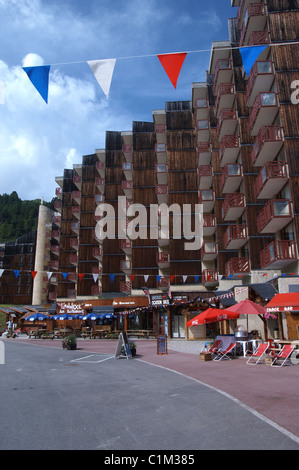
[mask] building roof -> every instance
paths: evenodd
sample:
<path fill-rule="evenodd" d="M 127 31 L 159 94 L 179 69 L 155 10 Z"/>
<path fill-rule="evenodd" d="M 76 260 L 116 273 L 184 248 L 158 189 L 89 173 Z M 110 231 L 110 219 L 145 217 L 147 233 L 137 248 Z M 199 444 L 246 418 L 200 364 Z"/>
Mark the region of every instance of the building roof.
<path fill-rule="evenodd" d="M 250 284 L 250 287 L 259 295 L 265 300 L 267 299 L 270 300 L 274 297 L 277 293 L 276 289 L 270 284 L 268 283 L 259 283 L 255 284 Z"/>

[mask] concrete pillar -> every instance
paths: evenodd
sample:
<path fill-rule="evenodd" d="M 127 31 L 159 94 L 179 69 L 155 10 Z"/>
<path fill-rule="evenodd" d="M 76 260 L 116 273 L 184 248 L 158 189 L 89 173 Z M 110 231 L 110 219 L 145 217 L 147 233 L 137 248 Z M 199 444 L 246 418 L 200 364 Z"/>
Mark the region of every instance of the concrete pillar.
<path fill-rule="evenodd" d="M 38 222 L 37 231 L 36 247 L 35 260 L 35 265 L 34 270 L 38 272 L 34 279 L 33 284 L 32 305 L 41 305 L 43 302 L 43 297 L 42 293 L 43 285 L 43 278 L 45 267 L 45 257 L 47 253 L 46 244 L 47 239 L 46 234 L 47 230 L 49 230 L 49 226 L 47 227 L 51 222 L 53 213 L 50 209 L 43 205 L 39 205 L 39 210 Z"/>

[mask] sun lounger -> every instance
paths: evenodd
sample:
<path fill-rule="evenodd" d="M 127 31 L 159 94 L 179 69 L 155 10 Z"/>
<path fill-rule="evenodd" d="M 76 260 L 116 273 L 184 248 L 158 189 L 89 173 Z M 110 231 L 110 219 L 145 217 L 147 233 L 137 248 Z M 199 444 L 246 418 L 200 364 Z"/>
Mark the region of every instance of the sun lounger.
<path fill-rule="evenodd" d="M 273 355 L 274 358 L 272 363 L 271 366 L 276 367 L 281 367 L 287 365 L 294 365 L 291 361 L 291 355 L 294 350 L 294 346 L 290 345 L 284 345 L 280 353 L 278 354 Z M 279 362 L 282 361 L 281 363 Z"/>
<path fill-rule="evenodd" d="M 235 349 L 236 345 L 236 343 L 232 343 L 224 350 L 219 350 L 216 356 L 213 360 L 216 361 L 227 359 L 231 360 L 230 359 L 232 358 L 227 355 L 230 353 Z"/>
<path fill-rule="evenodd" d="M 251 353 L 248 351 L 246 351 L 245 355 L 246 357 L 249 356 L 249 358 L 245 364 L 256 365 L 264 362 L 264 359 L 267 351 L 269 347 L 269 344 L 267 343 L 260 343 L 257 349 L 252 353 Z"/>

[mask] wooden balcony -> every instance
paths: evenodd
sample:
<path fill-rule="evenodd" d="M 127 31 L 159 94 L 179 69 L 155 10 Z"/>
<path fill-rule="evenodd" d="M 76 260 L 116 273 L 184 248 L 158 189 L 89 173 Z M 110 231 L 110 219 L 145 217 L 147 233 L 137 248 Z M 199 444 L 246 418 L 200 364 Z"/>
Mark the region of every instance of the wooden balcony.
<path fill-rule="evenodd" d="M 132 162 L 133 160 L 133 146 L 128 144 L 124 144 L 122 147 L 122 151 L 124 155 L 127 162 Z"/>
<path fill-rule="evenodd" d="M 100 261 L 103 259 L 103 248 L 101 247 L 94 247 L 93 250 L 93 257 Z"/>
<path fill-rule="evenodd" d="M 218 255 L 218 247 L 216 243 L 217 242 L 203 242 L 201 250 L 201 259 L 204 261 L 211 261 L 216 259 Z"/>
<path fill-rule="evenodd" d="M 243 175 L 242 168 L 240 164 L 236 163 L 230 163 L 225 165 L 222 174 L 220 184 L 220 189 L 222 193 L 232 193 L 236 191 L 239 187 L 242 181 Z"/>
<path fill-rule="evenodd" d="M 104 194 L 105 186 L 105 179 L 101 177 L 97 177 L 96 179 L 95 177 L 95 184 L 98 190 L 103 194 Z"/>
<path fill-rule="evenodd" d="M 217 286 L 219 283 L 218 275 L 218 271 L 214 269 L 207 269 L 202 271 L 202 284 L 206 287 L 211 288 Z"/>
<path fill-rule="evenodd" d="M 50 262 L 50 266 L 51 270 L 58 270 L 59 268 L 59 261 L 57 260 L 51 260 Z"/>
<path fill-rule="evenodd" d="M 246 275 L 250 273 L 250 271 L 249 258 L 245 258 L 233 257 L 226 263 L 225 268 L 225 275 L 228 277 L 238 277 L 242 275 Z"/>
<path fill-rule="evenodd" d="M 62 199 L 62 195 L 63 193 L 62 188 L 58 187 L 60 188 L 56 188 L 55 193 L 57 198 L 58 197 L 60 199 Z"/>
<path fill-rule="evenodd" d="M 72 200 L 79 204 L 80 204 L 81 200 L 81 191 L 73 191 L 72 194 Z"/>
<path fill-rule="evenodd" d="M 245 197 L 243 193 L 233 193 L 225 195 L 225 198 L 222 209 L 222 217 L 224 221 L 226 221 L 235 220 L 242 216 L 243 213 L 245 209 Z"/>
<path fill-rule="evenodd" d="M 233 74 L 232 63 L 230 59 L 218 59 L 216 66 L 214 75 L 213 90 L 214 95 L 216 95 L 218 87 L 220 83 L 231 83 L 233 78 Z"/>
<path fill-rule="evenodd" d="M 231 83 L 222 83 L 218 85 L 217 93 L 215 106 L 216 108 L 216 113 L 217 117 L 219 115 L 219 111 L 223 108 L 233 108 L 236 96 L 235 95 L 235 89 L 233 84 Z"/>
<path fill-rule="evenodd" d="M 273 162 L 267 162 L 261 170 L 259 174 L 254 183 L 254 194 L 256 199 L 271 199 L 280 192 L 285 185 L 288 181 L 288 176 L 287 163 L 280 161 Z"/>
<path fill-rule="evenodd" d="M 170 278 L 167 276 L 163 276 L 158 280 L 157 278 L 157 288 L 165 292 L 169 290 L 170 284 Z"/>
<path fill-rule="evenodd" d="M 74 185 L 78 188 L 79 191 L 81 191 L 82 183 L 82 177 L 78 175 L 74 175 L 73 180 Z"/>
<path fill-rule="evenodd" d="M 157 184 L 155 188 L 155 192 L 157 197 L 158 203 L 159 205 L 165 203 L 167 203 L 168 199 L 168 186 L 165 184 Z"/>
<path fill-rule="evenodd" d="M 55 213 L 55 215 L 53 217 L 53 224 L 56 225 L 60 227 L 61 225 L 61 215 L 59 213 Z"/>
<path fill-rule="evenodd" d="M 157 143 L 155 146 L 156 157 L 157 159 L 157 163 L 162 163 L 166 164 L 167 160 L 167 147 L 165 143 Z"/>
<path fill-rule="evenodd" d="M 254 143 L 251 156 L 252 160 L 252 165 L 260 167 L 264 165 L 266 162 L 275 160 L 276 157 L 279 153 L 283 145 L 283 134 L 282 130 L 280 126 L 274 125 L 269 126 L 262 126 L 259 131 Z"/>
<path fill-rule="evenodd" d="M 195 100 L 196 120 L 201 120 L 208 119 L 209 115 L 209 107 L 207 98 L 206 97 L 204 98 L 199 98 Z"/>
<path fill-rule="evenodd" d="M 70 254 L 69 257 L 69 263 L 75 266 L 78 266 L 78 255 L 76 254 Z"/>
<path fill-rule="evenodd" d="M 256 61 L 251 70 L 248 80 L 245 93 L 245 102 L 247 106 L 252 107 L 254 103 L 255 99 L 258 94 L 263 92 L 270 91 L 273 83 L 274 78 L 274 74 L 273 65 L 271 61 Z"/>
<path fill-rule="evenodd" d="M 230 163 L 234 163 L 237 161 L 240 151 L 240 141 L 239 136 L 235 135 L 224 135 L 221 142 L 219 154 L 219 162 L 221 167 L 223 167 L 227 164 Z"/>
<path fill-rule="evenodd" d="M 295 241 L 285 240 L 287 241 L 274 241 L 271 243 L 261 252 L 260 257 L 261 269 L 280 269 L 296 261 L 297 261 L 297 254 L 296 245 Z"/>
<path fill-rule="evenodd" d="M 124 239 L 120 241 L 120 246 L 122 251 L 123 251 L 127 254 L 131 255 L 132 253 L 132 241 L 128 239 L 124 240 Z"/>
<path fill-rule="evenodd" d="M 256 97 L 252 110 L 249 117 L 248 124 L 249 129 L 251 136 L 257 136 L 261 128 L 261 127 L 274 125 L 273 123 L 278 112 L 278 107 L 277 96 L 275 92 L 266 92 L 264 93 L 259 93 Z"/>
<path fill-rule="evenodd" d="M 59 185 L 62 190 L 63 188 L 64 180 L 63 176 L 59 176 L 61 177 L 55 177 L 55 182 Z"/>
<path fill-rule="evenodd" d="M 128 282 L 122 281 L 124 282 L 120 282 L 120 292 L 127 294 L 131 293 L 132 286 L 131 282 L 126 281 Z"/>
<path fill-rule="evenodd" d="M 80 249 L 79 248 L 79 244 L 78 237 L 74 237 L 70 238 L 70 248 L 76 250 Z"/>
<path fill-rule="evenodd" d="M 213 190 L 212 189 L 208 189 L 206 190 L 199 190 L 199 204 L 202 204 L 204 213 L 207 213 L 212 211 L 215 205 L 215 194 Z"/>
<path fill-rule="evenodd" d="M 51 253 L 56 256 L 59 256 L 60 249 L 60 245 L 52 245 L 51 248 Z"/>
<path fill-rule="evenodd" d="M 207 119 L 200 119 L 202 120 L 197 120 L 196 128 L 197 130 L 197 142 L 205 142 L 209 140 L 210 131 L 210 127 L 209 120 Z"/>
<path fill-rule="evenodd" d="M 79 235 L 80 226 L 79 222 L 72 222 L 71 224 L 71 228 L 72 232 L 77 233 L 75 234 Z"/>
<path fill-rule="evenodd" d="M 280 230 L 287 226 L 293 219 L 293 213 L 292 208 L 291 201 L 287 199 L 279 199 L 275 200 L 270 200 L 262 209 L 257 216 L 257 229 L 259 233 L 275 233 Z"/>
<path fill-rule="evenodd" d="M 211 148 L 211 143 L 209 142 L 199 142 L 197 146 L 198 166 L 203 165 L 209 165 L 211 162 L 212 151 Z"/>
<path fill-rule="evenodd" d="M 128 274 L 130 274 L 132 271 L 132 262 L 129 260 L 121 260 L 120 263 L 120 270 Z"/>
<path fill-rule="evenodd" d="M 105 162 L 99 161 L 97 161 L 96 164 L 96 169 L 99 175 L 103 178 L 105 178 L 105 172 L 106 166 Z"/>
<path fill-rule="evenodd" d="M 132 181 L 133 177 L 133 163 L 129 162 L 126 162 L 122 164 L 122 169 L 125 176 L 126 180 L 131 181 Z"/>
<path fill-rule="evenodd" d="M 54 203 L 54 207 L 55 211 L 59 212 L 60 214 L 62 210 L 62 201 L 57 201 Z"/>
<path fill-rule="evenodd" d="M 165 252 L 161 251 L 156 254 L 156 262 L 160 268 L 169 268 L 170 262 L 170 256 L 168 252 Z"/>
<path fill-rule="evenodd" d="M 270 43 L 270 36 L 268 31 L 254 31 L 250 34 L 248 42 L 248 46 L 259 45 L 265 45 Z M 262 53 L 260 57 L 260 58 L 264 58 Z"/>
<path fill-rule="evenodd" d="M 163 185 L 167 184 L 168 179 L 167 174 L 167 165 L 163 163 L 159 163 L 155 165 L 155 171 L 157 179 L 157 183 L 160 185 Z"/>
<path fill-rule="evenodd" d="M 224 248 L 230 250 L 234 250 L 238 249 L 242 247 L 247 243 L 249 238 L 248 237 L 247 227 L 244 223 L 239 225 L 229 225 L 224 235 Z"/>
<path fill-rule="evenodd" d="M 80 206 L 73 206 L 72 209 L 72 215 L 78 219 L 80 220 Z"/>
<path fill-rule="evenodd" d="M 217 136 L 218 142 L 221 142 L 224 136 L 227 135 L 234 135 L 237 129 L 237 113 L 235 108 L 222 108 L 219 114 L 217 128 Z"/>
<path fill-rule="evenodd" d="M 203 217 L 203 235 L 204 237 L 208 236 L 212 236 L 215 233 L 216 229 L 216 218 L 214 214 L 204 214 Z"/>
<path fill-rule="evenodd" d="M 241 32 L 240 41 L 239 43 L 240 47 L 244 46 L 249 45 L 249 39 L 252 33 L 258 31 L 264 31 L 266 24 L 267 20 L 266 15 L 266 10 L 265 6 L 263 2 L 259 3 L 249 3 L 246 9 L 244 17 L 243 24 Z"/>
<path fill-rule="evenodd" d="M 198 168 L 198 187 L 200 190 L 204 189 L 208 189 L 211 187 L 213 179 L 213 170 L 212 165 L 200 165 Z"/>
<path fill-rule="evenodd" d="M 122 189 L 125 195 L 128 199 L 132 199 L 133 195 L 133 181 L 122 180 Z"/>

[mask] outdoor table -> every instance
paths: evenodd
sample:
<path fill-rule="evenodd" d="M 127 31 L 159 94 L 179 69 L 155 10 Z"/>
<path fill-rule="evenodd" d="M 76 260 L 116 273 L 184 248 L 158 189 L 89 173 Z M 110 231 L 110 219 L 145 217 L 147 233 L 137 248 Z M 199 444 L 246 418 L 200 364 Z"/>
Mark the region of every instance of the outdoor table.
<path fill-rule="evenodd" d="M 243 357 L 247 356 L 246 355 L 247 347 L 249 343 L 252 343 L 252 340 L 248 340 L 244 341 L 240 340 L 235 342 L 241 344 L 243 351 Z"/>

